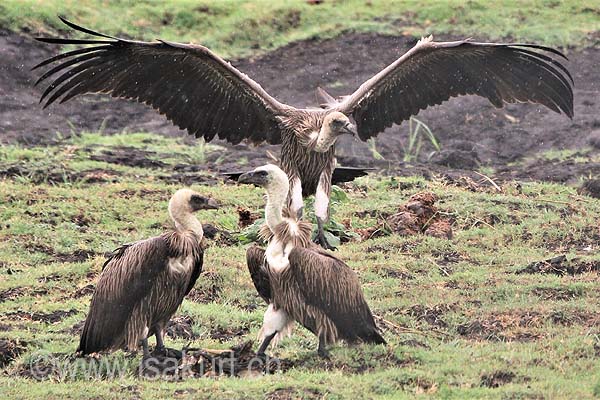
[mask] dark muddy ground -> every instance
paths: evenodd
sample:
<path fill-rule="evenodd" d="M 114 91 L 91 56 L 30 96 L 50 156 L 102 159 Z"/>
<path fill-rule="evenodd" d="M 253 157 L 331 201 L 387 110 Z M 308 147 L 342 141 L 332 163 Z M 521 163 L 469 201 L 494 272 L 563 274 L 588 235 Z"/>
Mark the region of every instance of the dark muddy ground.
<path fill-rule="evenodd" d="M 571 120 L 541 107 L 529 104 L 509 105 L 503 109 L 496 109 L 486 100 L 470 96 L 458 98 L 420 113 L 419 118 L 429 126 L 442 143 L 442 152 L 431 157 L 434 164 L 410 166 L 400 162 L 409 124 L 392 127 L 377 139 L 377 149 L 387 161 L 375 161 L 365 143 L 345 139 L 338 148 L 339 160 L 345 165 L 364 166 L 369 165 L 404 173 L 425 173 L 444 171 L 448 168 L 474 170 L 480 165 L 493 166 L 499 179 L 532 179 L 576 183 L 579 176 L 594 176 L 600 174 L 600 162 L 581 163 L 553 160 L 531 160 L 530 156 L 546 149 L 600 148 L 600 82 L 597 75 L 597 67 L 600 63 L 600 47 L 581 50 L 565 49 L 571 61 L 567 65 L 575 78 L 575 118 Z M 0 51 L 3 56 L 0 60 L 0 142 L 17 142 L 28 145 L 57 142 L 57 131 L 64 137 L 73 131 L 102 129 L 107 133 L 127 131 L 146 131 L 172 135 L 186 135 L 148 107 L 127 101 L 91 95 L 42 110 L 38 103 L 42 88 L 32 86 L 40 73 L 29 69 L 44 58 L 56 53 L 58 48 L 38 43 L 28 37 L 0 30 Z M 348 34 L 340 38 L 320 41 L 315 40 L 293 44 L 264 56 L 236 61 L 234 65 L 255 79 L 279 100 L 298 106 L 311 106 L 316 104 L 314 89 L 320 85 L 335 95 L 347 94 L 415 44 L 413 37 L 394 37 L 370 34 Z M 220 170 L 235 168 L 241 152 L 251 161 L 250 165 L 265 163 L 265 149 L 278 150 L 270 146 L 254 147 L 239 145 L 229 147 L 224 161 L 217 166 L 209 159 L 205 168 Z M 425 148 L 420 159 L 423 163 L 432 149 Z M 521 161 L 517 166 L 507 164 Z M 120 155 L 106 155 L 114 158 Z"/>

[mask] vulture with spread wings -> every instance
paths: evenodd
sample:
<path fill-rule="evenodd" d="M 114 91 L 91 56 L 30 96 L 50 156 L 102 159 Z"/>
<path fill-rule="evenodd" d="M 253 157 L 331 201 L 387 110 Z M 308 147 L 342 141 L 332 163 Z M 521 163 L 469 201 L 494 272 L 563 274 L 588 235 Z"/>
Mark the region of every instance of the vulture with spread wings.
<path fill-rule="evenodd" d="M 146 42 L 122 39 L 92 31 L 60 18 L 69 27 L 98 39 L 38 38 L 42 42 L 58 44 L 92 45 L 51 57 L 36 66 L 55 65 L 41 76 L 37 83 L 50 79 L 50 83 L 40 98 L 46 107 L 58 100 L 62 103 L 78 95 L 88 93 L 104 93 L 148 104 L 163 114 L 181 129 L 209 141 L 216 137 L 235 144 L 245 140 L 254 143 L 282 144 L 280 165 L 290 178 L 289 204 L 292 211 L 301 213 L 303 196 L 315 194 L 315 212 L 319 229 L 316 241 L 328 248 L 322 225 L 328 217 L 332 173 L 335 167 L 334 147 L 338 136 L 346 133 L 355 134 L 365 141 L 395 124 L 399 124 L 424 109 L 460 95 L 472 94 L 485 97 L 497 108 L 505 103 L 526 102 L 539 103 L 558 113 L 573 117 L 573 78 L 559 59 L 567 57 L 555 49 L 531 44 L 478 43 L 467 40 L 448 42 L 433 42 L 431 37 L 420 40 L 415 46 L 383 70 L 364 83 L 352 94 L 337 100 L 323 93 L 327 104 L 324 108 L 299 109 L 279 102 L 254 81 L 205 47 L 164 41 Z"/>

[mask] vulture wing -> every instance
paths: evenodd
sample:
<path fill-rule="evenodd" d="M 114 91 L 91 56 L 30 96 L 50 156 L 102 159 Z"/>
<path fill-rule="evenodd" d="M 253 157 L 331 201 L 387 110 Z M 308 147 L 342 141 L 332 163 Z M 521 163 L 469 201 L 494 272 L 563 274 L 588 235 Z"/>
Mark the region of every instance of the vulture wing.
<path fill-rule="evenodd" d="M 169 247 L 164 237 L 160 236 L 154 238 L 132 243 L 122 247 L 112 255 L 105 265 L 96 287 L 82 333 L 78 350 L 85 354 L 111 349 L 120 346 L 127 323 L 136 305 L 149 293 L 157 275 L 168 267 Z"/>
<path fill-rule="evenodd" d="M 350 182 L 359 177 L 366 176 L 370 171 L 374 171 L 376 168 L 362 167 L 336 167 L 333 171 L 331 183 L 334 185 L 346 182 Z M 229 172 L 224 172 L 220 174 L 230 179 L 237 181 L 241 175 L 248 171 L 233 171 Z"/>
<path fill-rule="evenodd" d="M 440 104 L 452 97 L 468 94 L 475 94 L 487 98 L 495 107 L 502 107 L 504 103 L 527 102 L 539 103 L 558 113 L 562 112 L 573 118 L 573 80 L 567 69 L 558 61 L 543 52 L 551 53 L 566 59 L 563 54 L 551 48 L 528 44 L 475 43 L 466 40 L 453 42 L 433 42 L 430 37 L 421 40 L 410 50 L 379 73 L 361 85 L 354 93 L 343 100 L 334 108 L 348 115 L 352 115 L 356 121 L 360 138 L 365 141 L 395 123 L 399 124 L 429 106 Z"/>
<path fill-rule="evenodd" d="M 38 38 L 41 42 L 59 44 L 89 44 L 93 46 L 63 53 L 37 64 L 33 69 L 57 62 L 58 64 L 43 74 L 36 84 L 51 78 L 51 83 L 42 95 L 40 102 L 46 100 L 44 108 L 61 98 L 61 103 L 84 93 L 109 93 L 114 97 L 128 98 L 152 106 L 179 127 L 198 137 L 204 137 L 208 142 L 216 136 L 235 144 L 247 139 L 255 143 L 266 141 L 273 144 L 281 143 L 278 116 L 286 113 L 291 107 L 280 103 L 272 97 L 257 83 L 203 46 L 162 41 L 150 42 L 133 41 L 109 36 L 81 27 L 61 18 L 64 23 L 73 29 L 101 38 L 88 39 Z"/>
<path fill-rule="evenodd" d="M 289 278 L 285 276 L 281 280 L 291 282 L 297 286 L 294 292 L 303 293 L 303 301 L 307 306 L 312 307 L 327 316 L 336 327 L 340 338 L 344 339 L 350 342 L 361 341 L 373 343 L 386 343 L 379 333 L 368 305 L 363 295 L 359 280 L 355 272 L 343 262 L 332 255 L 316 247 L 308 249 L 309 248 L 296 247 L 290 252 L 289 259 L 290 267 L 284 270 L 284 274 L 290 274 Z"/>
<path fill-rule="evenodd" d="M 271 302 L 271 287 L 268 272 L 264 269 L 265 261 L 265 250 L 256 246 L 248 247 L 247 254 L 247 263 L 251 278 L 258 293 L 267 304 Z"/>

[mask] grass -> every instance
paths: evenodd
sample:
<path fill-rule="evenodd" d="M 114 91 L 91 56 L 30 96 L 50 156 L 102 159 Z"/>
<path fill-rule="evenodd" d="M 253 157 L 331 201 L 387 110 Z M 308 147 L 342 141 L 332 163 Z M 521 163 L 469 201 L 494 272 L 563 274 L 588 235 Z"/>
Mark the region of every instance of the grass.
<path fill-rule="evenodd" d="M 170 194 L 183 185 L 169 180 L 177 163 L 192 163 L 189 156 L 199 149 L 178 139 L 146 134 L 127 135 L 127 143 L 141 157 L 163 160 L 165 165 L 148 168 L 92 160 L 90 156 L 122 151 L 125 137 L 86 133 L 49 148 L 6 146 L 0 148 L 0 244 L 0 338 L 22 342 L 27 350 L 4 369 L 0 379 L 0 398 L 163 398 L 168 397 L 247 398 L 271 395 L 311 398 L 411 398 L 417 394 L 438 398 L 593 398 L 600 388 L 600 368 L 597 361 L 600 344 L 600 282 L 597 271 L 565 276 L 536 273 L 516 274 L 531 263 L 564 254 L 575 264 L 598 263 L 600 202 L 576 195 L 574 189 L 557 184 L 523 183 L 520 190 L 508 182 L 501 193 L 482 187 L 477 191 L 417 177 L 385 178 L 372 175 L 358 180 L 336 204 L 335 217 L 357 229 L 375 225 L 377 213 L 393 212 L 413 194 L 427 189 L 439 195 L 438 209 L 453 221 L 454 239 L 448 240 L 422 236 L 387 236 L 343 245 L 336 254 L 358 273 L 372 311 L 393 324 L 416 332 L 406 333 L 383 324 L 388 346 L 334 347 L 330 364 L 315 358 L 316 339 L 301 327 L 273 353 L 294 363 L 294 367 L 285 373 L 255 378 L 188 379 L 181 382 L 149 381 L 135 378 L 138 360 L 118 351 L 104 360 L 122 363 L 126 373 L 122 378 L 88 381 L 74 375 L 38 382 L 21 376 L 29 360 L 41 354 L 52 354 L 61 360 L 76 349 L 78 337 L 72 328 L 85 318 L 91 295 L 74 296 L 75 291 L 95 283 L 106 252 L 124 243 L 157 234 L 169 226 L 166 205 Z M 195 287 L 199 294 L 212 293 L 211 298 L 185 301 L 178 313 L 193 318 L 194 347 L 226 348 L 257 335 L 264 307 L 254 290 L 245 266 L 245 245 L 209 242 L 203 274 Z M 258 212 L 263 205 L 263 193 L 259 189 L 220 183 L 191 187 L 216 198 L 222 205 L 221 210 L 199 212 L 200 219 L 232 232 L 238 229 L 236 209 L 239 205 Z M 46 316 L 61 311 L 71 311 L 50 323 L 30 316 Z M 182 347 L 190 340 L 168 337 L 168 346 Z M 215 147 L 204 146 L 202 151 L 209 155 Z M 20 175 L 6 176 L 6 170 L 19 171 Z"/>
<path fill-rule="evenodd" d="M 324 1 L 321 5 L 311 5 L 302 0 L 273 2 L 264 0 L 250 2 L 241 0 L 199 1 L 184 0 L 168 1 L 139 1 L 133 2 L 86 0 L 5 0 L 0 6 L 0 26 L 15 30 L 25 30 L 37 33 L 52 33 L 66 28 L 55 15 L 63 15 L 75 22 L 106 33 L 149 40 L 159 37 L 164 39 L 200 43 L 227 57 L 242 57 L 274 49 L 298 40 L 335 37 L 346 31 L 370 32 L 417 35 L 447 33 L 460 37 L 481 37 L 494 40 L 511 39 L 557 46 L 582 46 L 593 42 L 593 34 L 600 29 L 599 8 L 591 2 L 544 0 L 503 0 L 492 5 L 484 0 L 461 1 L 369 0 Z"/>

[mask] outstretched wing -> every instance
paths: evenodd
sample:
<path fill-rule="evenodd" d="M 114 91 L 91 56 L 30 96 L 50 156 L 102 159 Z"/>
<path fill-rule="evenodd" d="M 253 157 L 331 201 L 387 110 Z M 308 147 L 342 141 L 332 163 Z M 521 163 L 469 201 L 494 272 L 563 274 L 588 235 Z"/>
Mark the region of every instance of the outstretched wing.
<path fill-rule="evenodd" d="M 258 293 L 267 304 L 271 302 L 271 287 L 268 272 L 264 269 L 265 259 L 265 250 L 256 246 L 248 247 L 247 254 L 247 263 L 251 278 Z"/>
<path fill-rule="evenodd" d="M 316 247 L 306 248 L 296 247 L 289 253 L 289 268 L 284 271 L 283 280 L 296 283 L 295 291 L 303 294 L 303 300 L 307 306 L 312 307 L 327 316 L 337 328 L 340 338 L 350 341 L 360 340 L 373 343 L 386 343 L 378 331 L 369 307 L 364 298 L 358 277 L 353 270 L 343 262 L 332 255 Z"/>
<path fill-rule="evenodd" d="M 141 302 L 150 291 L 158 274 L 168 268 L 169 247 L 163 236 L 149 239 L 129 244 L 118 249 L 110 258 L 105 265 L 96 287 L 82 333 L 78 350 L 85 354 L 111 349 L 118 346 L 134 307 Z"/>
<path fill-rule="evenodd" d="M 558 61 L 543 52 L 551 53 L 566 59 L 563 54 L 552 48 L 529 44 L 478 43 L 469 41 L 435 42 L 429 37 L 418 42 L 416 46 L 376 75 L 364 83 L 352 94 L 332 108 L 353 116 L 357 124 L 359 137 L 364 141 L 394 124 L 399 124 L 424 109 L 460 95 L 473 94 L 485 97 L 496 107 L 502 107 L 504 103 L 527 102 L 539 103 L 558 113 L 562 112 L 573 118 L 573 80 L 567 69 Z"/>
<path fill-rule="evenodd" d="M 150 105 L 179 127 L 198 137 L 204 137 L 208 142 L 216 136 L 235 144 L 247 139 L 255 143 L 266 141 L 273 144 L 281 143 L 278 117 L 292 108 L 275 100 L 257 83 L 203 46 L 162 41 L 146 42 L 127 40 L 106 35 L 81 27 L 61 18 L 64 23 L 74 29 L 102 39 L 37 38 L 42 42 L 60 44 L 89 44 L 93 46 L 63 53 L 37 64 L 33 69 L 57 62 L 58 64 L 43 74 L 36 84 L 49 78 L 53 79 L 41 98 L 40 102 L 46 100 L 44 108 L 61 98 L 61 104 L 75 96 L 87 93 L 109 93 L 114 97 L 128 98 Z"/>

